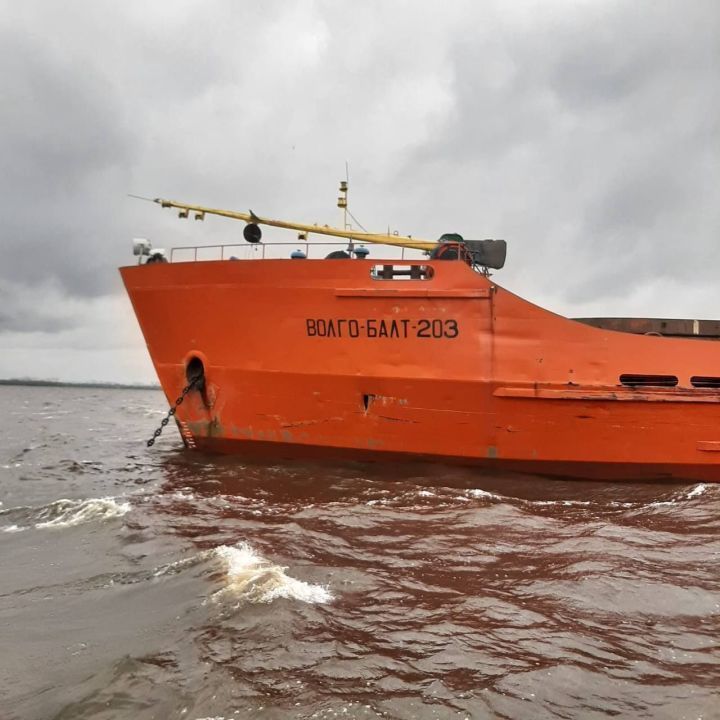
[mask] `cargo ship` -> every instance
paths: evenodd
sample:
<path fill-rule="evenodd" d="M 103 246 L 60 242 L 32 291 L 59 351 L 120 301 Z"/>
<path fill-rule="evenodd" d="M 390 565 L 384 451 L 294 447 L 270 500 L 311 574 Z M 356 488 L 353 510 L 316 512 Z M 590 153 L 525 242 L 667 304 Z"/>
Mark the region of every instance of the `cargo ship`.
<path fill-rule="evenodd" d="M 490 272 L 504 266 L 506 248 L 504 240 L 467 240 L 454 232 L 434 241 L 332 227 L 273 220 L 256 215 L 158 199 L 160 206 L 178 209 L 180 217 L 217 215 L 245 222 L 243 248 L 233 245 L 176 248 L 166 254 L 141 239 L 134 244 L 139 263 L 120 270 L 165 396 L 173 406 L 181 439 L 190 448 L 257 458 L 294 458 L 385 461 L 434 461 L 548 476 L 613 480 L 720 481 L 720 335 L 717 321 L 598 318 L 570 319 L 544 309 L 504 289 Z M 296 243 L 263 243 L 261 225 L 298 232 Z M 317 237 L 344 244 L 339 251 L 311 241 Z"/>

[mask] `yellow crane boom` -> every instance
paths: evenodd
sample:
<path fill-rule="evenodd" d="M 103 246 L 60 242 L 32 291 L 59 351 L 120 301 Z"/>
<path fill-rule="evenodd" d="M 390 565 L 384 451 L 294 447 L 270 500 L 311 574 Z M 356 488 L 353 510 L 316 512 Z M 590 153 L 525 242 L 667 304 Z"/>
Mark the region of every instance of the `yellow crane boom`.
<path fill-rule="evenodd" d="M 258 225 L 263 225 L 292 230 L 302 233 L 311 233 L 342 238 L 361 243 L 375 243 L 427 251 L 431 251 L 438 245 L 437 241 L 432 241 L 390 234 L 359 232 L 351 230 L 332 227 L 327 225 L 319 226 L 271 219 L 258 216 L 250 210 L 248 213 L 189 204 L 161 198 L 156 198 L 152 201 L 164 208 L 175 208 L 179 210 L 180 217 L 188 217 L 190 212 L 195 213 L 196 219 L 203 220 L 205 215 L 215 215 Z"/>

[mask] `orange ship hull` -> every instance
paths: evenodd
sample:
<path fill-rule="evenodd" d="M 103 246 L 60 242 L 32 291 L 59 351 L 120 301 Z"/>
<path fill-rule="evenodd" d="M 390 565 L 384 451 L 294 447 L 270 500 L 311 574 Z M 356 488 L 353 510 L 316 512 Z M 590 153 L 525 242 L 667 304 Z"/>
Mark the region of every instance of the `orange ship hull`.
<path fill-rule="evenodd" d="M 168 402 L 175 401 L 188 381 L 188 366 L 203 367 L 205 382 L 201 390 L 192 390 L 176 414 L 184 442 L 200 449 L 267 457 L 436 460 L 560 476 L 613 479 L 676 479 L 720 482 L 720 343 L 707 340 L 645 336 L 597 328 L 555 315 L 508 292 L 461 261 L 403 261 L 414 268 L 411 280 L 377 272 L 383 260 L 303 260 L 167 262 L 120 269 Z"/>

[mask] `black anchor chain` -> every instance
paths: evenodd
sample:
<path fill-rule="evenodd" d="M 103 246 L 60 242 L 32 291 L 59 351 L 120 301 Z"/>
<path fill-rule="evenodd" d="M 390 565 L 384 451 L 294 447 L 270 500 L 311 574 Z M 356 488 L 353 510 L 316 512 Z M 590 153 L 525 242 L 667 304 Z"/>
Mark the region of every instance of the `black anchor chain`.
<path fill-rule="evenodd" d="M 203 376 L 197 376 L 187 386 L 183 388 L 181 395 L 177 399 L 174 404 L 169 410 L 166 417 L 162 420 L 160 425 L 154 432 L 152 437 L 147 442 L 147 447 L 152 447 L 170 420 L 176 413 L 177 409 L 183 402 L 187 394 L 199 383 Z"/>

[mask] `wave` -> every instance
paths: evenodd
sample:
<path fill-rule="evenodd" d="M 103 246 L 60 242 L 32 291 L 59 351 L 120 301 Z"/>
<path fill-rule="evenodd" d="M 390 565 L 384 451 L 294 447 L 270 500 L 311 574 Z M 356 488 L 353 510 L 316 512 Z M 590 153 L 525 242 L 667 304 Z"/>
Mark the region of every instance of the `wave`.
<path fill-rule="evenodd" d="M 703 484 L 698 484 L 684 495 L 686 499 L 691 499 L 695 497 L 699 496 L 705 493 L 707 489 L 707 485 Z"/>
<path fill-rule="evenodd" d="M 41 521 L 35 524 L 35 528 L 64 527 L 69 527 L 96 520 L 104 521 L 124 516 L 130 509 L 130 502 L 119 503 L 112 498 L 100 498 L 98 499 L 74 500 L 62 499 L 54 502 L 43 508 L 39 517 Z"/>
<path fill-rule="evenodd" d="M 17 532 L 31 528 L 42 529 L 71 527 L 90 522 L 105 521 L 121 517 L 127 513 L 131 507 L 129 502 L 119 502 L 111 497 L 75 500 L 67 499 L 59 499 L 39 508 L 25 507 L 10 508 L 1 512 L 0 514 L 16 522 L 2 528 L 4 532 Z"/>
<path fill-rule="evenodd" d="M 334 598 L 327 587 L 301 581 L 286 574 L 287 567 L 275 565 L 261 556 L 247 543 L 242 542 L 234 546 L 224 545 L 214 548 L 211 552 L 215 558 L 220 560 L 225 569 L 227 582 L 225 587 L 213 594 L 212 599 L 217 602 L 232 600 L 242 600 L 253 603 L 268 603 L 281 598 L 296 600 L 311 604 L 331 602 Z"/>
<path fill-rule="evenodd" d="M 704 494 L 708 489 L 708 485 L 701 483 L 696 485 L 686 492 L 676 494 L 666 500 L 662 500 L 651 502 L 646 506 L 653 508 L 667 506 L 673 506 L 687 500 L 692 500 Z"/>
<path fill-rule="evenodd" d="M 471 497 L 476 499 L 481 498 L 490 500 L 503 501 L 507 501 L 508 498 L 498 494 L 494 493 L 478 488 L 474 488 L 467 491 Z"/>
<path fill-rule="evenodd" d="M 711 486 L 701 483 L 652 501 L 644 500 L 611 500 L 600 497 L 593 497 L 589 499 L 571 498 L 528 498 L 505 495 L 479 488 L 473 488 L 462 490 L 451 488 L 416 489 L 402 492 L 398 495 L 379 498 L 375 497 L 365 501 L 365 505 L 410 509 L 421 509 L 431 507 L 435 509 L 456 507 L 461 503 L 471 503 L 474 508 L 478 501 L 484 504 L 506 503 L 515 507 L 528 509 L 559 506 L 571 508 L 591 508 L 595 510 L 641 510 L 674 505 L 699 498 L 707 493 Z"/>
<path fill-rule="evenodd" d="M 257 553 L 248 542 L 241 542 L 234 546 L 222 545 L 156 568 L 153 573 L 154 577 L 174 575 L 200 565 L 208 565 L 201 574 L 216 574 L 218 569 L 223 570 L 225 585 L 210 596 L 212 601 L 221 604 L 231 603 L 236 605 L 240 602 L 259 603 L 268 603 L 281 598 L 296 600 L 311 604 L 323 604 L 332 601 L 334 597 L 326 586 L 309 583 L 292 577 L 286 574 L 287 567 L 275 565 Z"/>
<path fill-rule="evenodd" d="M 520 500 L 521 503 L 530 506 L 556 506 L 560 505 L 568 507 L 588 507 L 594 504 L 598 505 L 599 503 L 587 500 L 576 500 L 560 499 L 558 500 Z M 611 503 L 610 503 L 612 506 L 618 503 Z M 623 503 L 619 503 L 621 505 L 626 505 Z"/>

